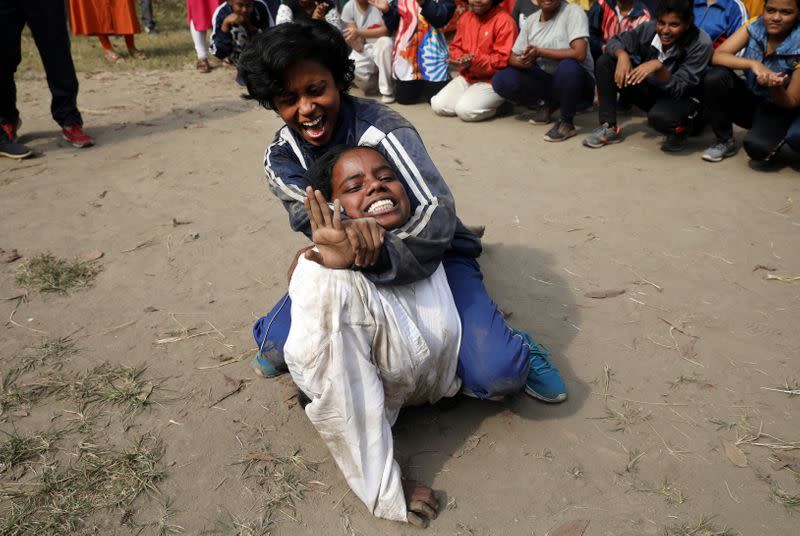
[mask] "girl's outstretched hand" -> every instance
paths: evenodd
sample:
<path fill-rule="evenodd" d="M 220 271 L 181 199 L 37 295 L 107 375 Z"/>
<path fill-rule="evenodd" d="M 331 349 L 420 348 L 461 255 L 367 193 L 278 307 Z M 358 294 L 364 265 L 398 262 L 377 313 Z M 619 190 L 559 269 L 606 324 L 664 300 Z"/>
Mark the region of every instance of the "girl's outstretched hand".
<path fill-rule="evenodd" d="M 431 520 L 434 520 L 438 516 L 439 504 L 435 497 L 432 489 L 426 486 L 422 485 L 410 480 L 403 480 L 403 487 L 407 508 L 407 521 L 418 528 L 426 528 Z"/>
<path fill-rule="evenodd" d="M 341 219 L 341 208 L 337 199 L 332 212 L 320 191 L 307 187 L 304 204 L 308 214 L 312 231 L 312 239 L 318 251 L 311 249 L 305 252 L 306 258 L 328 268 L 335 269 L 349 268 L 353 265 L 356 255 L 347 232 L 343 227 Z"/>

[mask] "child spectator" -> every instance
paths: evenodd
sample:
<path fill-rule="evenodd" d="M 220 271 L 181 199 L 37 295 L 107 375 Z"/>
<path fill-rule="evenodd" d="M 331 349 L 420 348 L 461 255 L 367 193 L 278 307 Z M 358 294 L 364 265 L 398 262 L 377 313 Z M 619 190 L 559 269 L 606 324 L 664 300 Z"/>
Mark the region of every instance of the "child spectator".
<path fill-rule="evenodd" d="M 736 153 L 738 147 L 733 137 L 732 122 L 749 129 L 742 142 L 749 158 L 758 161 L 768 161 L 776 154 L 785 141 L 794 151 L 800 151 L 800 58 L 800 22 L 798 18 L 799 0 L 767 0 L 763 15 L 751 24 L 740 29 L 715 50 L 712 60 L 713 68 L 707 73 L 704 81 L 706 111 L 717 141 L 703 153 L 703 160 L 717 162 Z M 734 70 L 745 70 L 746 76 L 743 80 Z"/>
<path fill-rule="evenodd" d="M 306 177 L 317 191 L 307 188 L 305 205 L 315 248 L 299 258 L 290 279 L 289 292 L 293 321 L 285 347 L 286 364 L 296 385 L 311 399 L 304 411 L 323 439 L 351 489 L 375 516 L 425 527 L 435 517 L 439 506 L 429 487 L 404 484 L 393 450 L 392 426 L 403 406 L 436 403 L 440 398 L 456 396 L 461 385 L 457 372 L 461 325 L 441 261 L 430 276 L 406 285 L 376 285 L 361 272 L 350 270 L 356 256 L 352 250 L 338 246 L 349 242 L 342 221 L 342 210 L 349 219 L 373 217 L 387 232 L 407 224 L 412 210 L 398 173 L 375 148 L 338 146 L 319 158 L 308 170 Z M 412 500 L 412 491 L 423 495 Z"/>
<path fill-rule="evenodd" d="M 694 7 L 695 25 L 709 35 L 715 49 L 748 21 L 748 12 L 741 0 L 694 0 Z"/>
<path fill-rule="evenodd" d="M 528 17 L 513 47 L 508 67 L 496 74 L 492 82 L 493 88 L 500 96 L 517 103 L 534 107 L 534 118 L 530 121 L 536 124 L 549 124 L 552 110 L 556 104 L 560 104 L 560 118 L 544 137 L 545 141 L 558 142 L 574 136 L 576 131 L 573 120 L 579 102 L 591 102 L 594 95 L 593 61 L 588 49 L 589 29 L 587 15 L 576 5 L 560 0 L 539 0 L 540 10 Z"/>
<path fill-rule="evenodd" d="M 675 152 L 683 149 L 692 117 L 697 113 L 700 104 L 690 95 L 700 91 L 699 86 L 713 51 L 708 35 L 695 26 L 692 6 L 684 0 L 661 0 L 656 11 L 656 19 L 613 37 L 607 43 L 605 53 L 598 59 L 596 73 L 599 102 L 600 126 L 583 141 L 584 146 L 595 148 L 622 141 L 621 129 L 617 126 L 616 107 L 618 93 L 628 102 L 648 112 L 649 126 L 668 137 L 661 147 L 664 151 Z"/>
<path fill-rule="evenodd" d="M 527 18 L 534 13 L 539 10 L 538 0 L 516 0 L 511 14 L 519 29 L 521 30 Z"/>
<path fill-rule="evenodd" d="M 108 37 L 118 35 L 123 36 L 130 56 L 135 59 L 140 60 L 146 59 L 146 54 L 135 47 L 134 35 L 142 32 L 137 16 L 134 0 L 108 0 L 102 3 L 102 10 L 96 0 L 71 0 L 70 5 L 71 26 L 74 35 L 97 36 L 103 49 L 105 58 L 112 63 L 125 61 L 114 49 Z"/>
<path fill-rule="evenodd" d="M 396 101 L 400 104 L 414 104 L 419 102 L 428 101 L 446 85 L 449 79 L 448 68 L 448 49 L 443 30 L 451 19 L 455 10 L 455 0 L 370 0 L 368 1 L 382 12 L 385 24 L 394 38 L 392 69 Z"/>
<path fill-rule="evenodd" d="M 431 99 L 431 105 L 435 114 L 445 116 L 457 116 L 464 121 L 481 121 L 494 116 L 504 99 L 492 90 L 491 79 L 496 73 L 508 65 L 508 59 L 517 34 L 516 26 L 511 16 L 499 5 L 501 0 L 469 0 L 470 11 L 461 15 L 454 40 L 450 46 L 450 63 L 461 73 Z"/>
<path fill-rule="evenodd" d="M 207 73 L 211 70 L 208 58 L 207 38 L 206 34 L 208 30 L 213 28 L 213 14 L 220 4 L 220 0 L 186 0 L 187 12 L 187 20 L 197 56 L 196 69 L 202 73 Z"/>
<path fill-rule="evenodd" d="M 218 58 L 231 65 L 238 66 L 238 59 L 248 40 L 253 36 L 274 26 L 278 9 L 277 0 L 228 0 L 218 6 L 213 15 L 213 30 L 211 36 L 211 53 Z M 245 84 L 238 73 L 236 80 L 241 86 Z"/>
<path fill-rule="evenodd" d="M 651 13 L 641 0 L 597 0 L 589 11 L 590 50 L 595 63 L 602 53 L 608 40 L 619 33 L 633 29 L 642 24 L 651 20 Z"/>
<path fill-rule="evenodd" d="M 377 86 L 381 96 L 381 102 L 386 104 L 394 102 L 394 93 L 391 73 L 392 51 L 393 42 L 385 25 L 380 11 L 365 0 L 350 0 L 342 9 L 341 20 L 344 25 L 343 36 L 353 50 L 349 56 L 355 63 L 356 83 L 366 92 L 373 90 L 375 86 L 374 80 L 377 73 Z"/>
<path fill-rule="evenodd" d="M 338 9 L 332 0 L 284 0 L 278 10 L 276 23 L 281 24 L 289 22 L 312 19 L 325 20 L 338 29 L 342 29 L 342 23 Z"/>

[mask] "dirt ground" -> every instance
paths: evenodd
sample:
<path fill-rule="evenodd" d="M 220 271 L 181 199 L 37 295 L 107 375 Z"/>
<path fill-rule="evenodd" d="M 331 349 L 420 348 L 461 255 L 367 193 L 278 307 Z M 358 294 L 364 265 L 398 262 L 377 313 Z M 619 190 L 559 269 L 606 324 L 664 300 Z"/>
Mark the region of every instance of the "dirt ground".
<path fill-rule="evenodd" d="M 599 150 L 584 149 L 579 138 L 560 144 L 542 142 L 543 129 L 509 117 L 477 125 L 436 117 L 423 105 L 396 108 L 415 124 L 454 193 L 462 221 L 487 226 L 482 264 L 490 293 L 516 326 L 530 331 L 550 349 L 568 384 L 570 399 L 552 407 L 521 395 L 500 404 L 462 399 L 454 409 L 416 408 L 406 412 L 396 426 L 397 455 L 407 475 L 440 490 L 445 507 L 427 535 L 552 535 L 566 521 L 588 520 L 584 535 L 701 535 L 724 534 L 797 535 L 800 496 L 800 397 L 789 396 L 800 380 L 800 281 L 783 278 L 800 275 L 800 159 L 789 155 L 772 171 L 753 170 L 743 154 L 711 166 L 699 159 L 709 137 L 692 140 L 691 152 L 663 155 L 640 117 L 626 119 L 626 143 Z M 18 81 L 23 141 L 43 154 L 27 161 L 0 160 L 0 249 L 18 249 L 23 259 L 0 266 L 0 298 L 14 298 L 26 292 L 14 281 L 21 264 L 42 252 L 72 259 L 100 249 L 102 270 L 91 287 L 64 294 L 29 292 L 26 300 L 0 300 L 0 366 L 4 375 L 24 352 L 44 340 L 71 335 L 78 351 L 64 362 L 64 371 L 79 372 L 103 362 L 145 367 L 150 406 L 131 417 L 112 405 L 90 404 L 94 417 L 84 440 L 121 447 L 148 432 L 164 440 L 166 477 L 127 512 L 115 508 L 97 511 L 85 527 L 91 534 L 134 534 L 130 519 L 137 519 L 146 533 L 419 534 L 417 528 L 373 519 L 349 490 L 294 398 L 286 379 L 264 380 L 251 372 L 252 323 L 284 294 L 290 255 L 306 241 L 289 230 L 284 210 L 267 190 L 262 167 L 262 153 L 280 124 L 277 116 L 241 99 L 230 71 L 218 69 L 206 77 L 189 70 L 81 75 L 80 107 L 98 146 L 78 151 L 62 142 L 49 115 L 46 82 L 38 75 Z M 74 401 L 52 397 L 3 415 L 0 430 L 21 433 L 63 426 L 76 408 Z M 0 471 L 0 486 L 7 489 L 37 473 L 47 454 L 12 473 Z M 69 460 L 78 459 L 73 443 L 54 443 Z M 576 120 L 583 136 L 596 120 L 590 114 Z M 585 294 L 619 289 L 626 293 L 602 299 Z"/>

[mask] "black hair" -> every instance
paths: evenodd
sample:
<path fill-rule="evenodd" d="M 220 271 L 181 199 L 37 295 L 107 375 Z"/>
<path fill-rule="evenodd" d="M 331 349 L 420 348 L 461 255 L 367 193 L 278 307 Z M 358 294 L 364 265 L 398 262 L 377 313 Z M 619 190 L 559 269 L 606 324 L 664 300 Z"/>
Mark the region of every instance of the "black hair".
<path fill-rule="evenodd" d="M 676 43 L 683 54 L 686 45 L 697 37 L 699 30 L 695 24 L 694 7 L 692 0 L 659 0 L 655 12 L 656 21 L 662 16 L 671 13 L 677 15 L 680 20 L 688 25 L 688 28 Z"/>
<path fill-rule="evenodd" d="M 305 174 L 305 177 L 314 190 L 319 190 L 327 201 L 331 202 L 332 189 L 333 169 L 342 156 L 348 152 L 357 149 L 366 149 L 376 151 L 383 159 L 387 158 L 374 147 L 368 146 L 338 145 L 330 149 L 323 155 L 313 162 Z"/>
<path fill-rule="evenodd" d="M 494 7 L 502 3 L 504 1 L 502 0 L 492 0 L 492 7 Z"/>
<path fill-rule="evenodd" d="M 800 9 L 800 0 L 795 0 L 796 7 L 799 9 Z M 768 0 L 765 0 L 764 2 L 764 6 L 765 8 L 768 1 Z"/>
<path fill-rule="evenodd" d="M 299 61 L 308 60 L 318 62 L 331 72 L 333 79 L 340 91 L 346 92 L 352 84 L 354 77 L 354 62 L 349 58 L 350 50 L 339 30 L 327 22 L 312 19 L 278 25 L 249 40 L 239 59 L 238 65 L 239 71 L 244 79 L 248 90 L 246 97 L 258 101 L 264 108 L 275 109 L 274 99 L 285 90 L 285 73 Z"/>

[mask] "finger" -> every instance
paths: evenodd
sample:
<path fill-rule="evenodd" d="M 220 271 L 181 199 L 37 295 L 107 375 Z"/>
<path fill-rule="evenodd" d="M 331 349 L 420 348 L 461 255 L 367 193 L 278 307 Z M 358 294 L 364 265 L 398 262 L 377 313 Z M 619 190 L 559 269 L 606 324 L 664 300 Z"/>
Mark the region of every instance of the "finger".
<path fill-rule="evenodd" d="M 384 229 L 377 224 L 378 223 L 373 223 L 370 227 L 372 241 L 374 248 L 371 256 L 368 260 L 368 266 L 374 266 L 378 260 L 380 255 L 381 248 L 383 243 L 383 235 L 382 230 Z"/>
<path fill-rule="evenodd" d="M 322 214 L 319 204 L 311 187 L 306 188 L 306 198 L 309 206 L 311 218 L 316 221 L 317 226 L 325 226 L 325 221 Z"/>
<path fill-rule="evenodd" d="M 342 213 L 340 200 L 336 199 L 334 202 L 333 214 L 333 218 L 332 223 L 334 229 L 338 230 L 342 230 L 342 224 L 341 213 Z"/>
<path fill-rule="evenodd" d="M 426 518 L 433 520 L 437 516 L 436 512 L 433 507 L 425 502 L 420 500 L 412 501 L 408 504 L 408 509 L 417 514 L 420 514 Z"/>
<path fill-rule="evenodd" d="M 319 190 L 315 190 L 314 194 L 318 204 L 319 202 L 320 211 L 324 220 L 325 225 L 328 227 L 332 227 L 332 217 L 330 208 L 328 206 L 327 202 L 322 194 Z"/>
<path fill-rule="evenodd" d="M 356 266 L 360 266 L 362 251 L 362 247 L 361 242 L 360 235 L 353 225 L 346 228 L 346 234 L 351 247 L 355 255 L 354 263 Z"/>
<path fill-rule="evenodd" d="M 367 267 L 372 266 L 375 261 L 375 253 L 378 247 L 378 246 L 373 237 L 371 226 L 369 221 L 361 222 L 361 233 L 364 244 L 364 252 L 363 265 Z"/>
<path fill-rule="evenodd" d="M 309 197 L 305 197 L 303 202 L 308 215 L 310 224 L 312 231 L 312 233 L 317 230 L 318 227 L 313 215 L 310 205 Z"/>
<path fill-rule="evenodd" d="M 421 529 L 424 529 L 428 527 L 429 522 L 425 519 L 417 515 L 416 513 L 409 511 L 407 514 L 407 521 L 414 526 Z"/>

